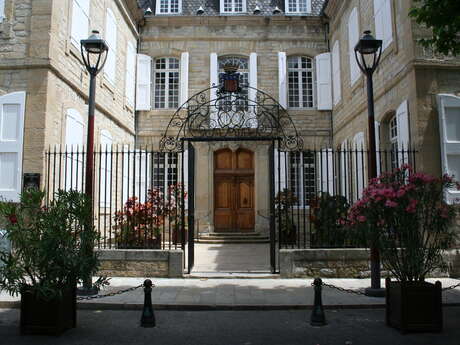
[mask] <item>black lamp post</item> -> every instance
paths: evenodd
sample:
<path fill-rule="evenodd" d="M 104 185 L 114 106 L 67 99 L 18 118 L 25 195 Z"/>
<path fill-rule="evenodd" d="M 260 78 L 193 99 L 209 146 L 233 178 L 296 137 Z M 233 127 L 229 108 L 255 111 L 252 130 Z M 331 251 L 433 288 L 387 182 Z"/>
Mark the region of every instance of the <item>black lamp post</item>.
<path fill-rule="evenodd" d="M 357 63 L 362 72 L 366 75 L 367 79 L 368 116 L 368 143 L 369 147 L 368 162 L 368 176 L 369 180 L 378 176 L 377 175 L 376 149 L 375 132 L 374 99 L 373 96 L 373 73 L 377 68 L 380 61 L 382 50 L 382 40 L 377 40 L 371 35 L 371 31 L 365 31 L 363 36 L 356 45 L 354 49 Z M 373 246 L 371 248 L 371 287 L 366 289 L 366 295 L 371 296 L 380 297 L 384 296 L 384 289 L 381 288 L 380 255 L 378 249 Z"/>
<path fill-rule="evenodd" d="M 93 30 L 89 38 L 81 41 L 81 55 L 86 68 L 90 75 L 90 81 L 88 107 L 87 147 L 85 178 L 85 193 L 90 201 L 91 208 L 90 217 L 87 224 L 88 228 L 92 227 L 93 217 L 93 195 L 94 145 L 94 120 L 95 104 L 96 78 L 97 74 L 101 71 L 105 64 L 108 52 L 108 46 L 104 40 L 99 36 L 99 31 Z M 83 282 L 83 289 L 79 290 L 79 294 L 92 294 L 97 293 L 97 289 L 93 288 L 92 283 L 92 277 L 87 277 Z M 92 255 L 93 248 L 93 244 L 88 244 L 88 255 Z"/>

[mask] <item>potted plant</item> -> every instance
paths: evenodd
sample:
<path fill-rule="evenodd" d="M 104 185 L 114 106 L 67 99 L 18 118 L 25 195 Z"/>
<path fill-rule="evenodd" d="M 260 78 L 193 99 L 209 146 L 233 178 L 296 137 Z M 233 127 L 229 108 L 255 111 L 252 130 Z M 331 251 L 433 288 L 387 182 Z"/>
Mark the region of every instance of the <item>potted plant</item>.
<path fill-rule="evenodd" d="M 333 196 L 328 193 L 320 193 L 320 195 L 312 199 L 309 204 L 310 208 L 310 215 L 312 242 L 312 246 L 319 247 L 341 247 L 350 246 L 350 244 L 347 240 L 347 233 L 345 229 L 347 214 L 350 205 L 345 197 L 338 195 Z"/>
<path fill-rule="evenodd" d="M 278 193 L 275 198 L 275 221 L 276 225 L 279 229 L 280 235 L 280 240 L 281 244 L 288 245 L 295 245 L 297 240 L 297 229 L 295 224 L 293 220 L 293 216 L 292 211 L 293 206 L 297 204 L 297 199 L 293 192 L 287 189 L 284 189 Z"/>
<path fill-rule="evenodd" d="M 361 244 L 368 246 L 374 245 L 379 249 L 384 267 L 393 275 L 396 281 L 386 280 L 386 323 L 403 331 L 442 331 L 442 306 L 440 282 L 433 284 L 424 281 L 427 275 L 437 269 L 442 269 L 446 267 L 441 251 L 451 247 L 455 240 L 455 230 L 450 226 L 455 216 L 455 206 L 446 204 L 443 198 L 444 191 L 458 186 L 447 174 L 440 178 L 421 173 L 413 173 L 410 167 L 406 165 L 401 168 L 372 180 L 363 193 L 363 197 L 352 206 L 349 212 L 349 221 L 353 231 L 352 236 Z"/>
<path fill-rule="evenodd" d="M 92 226 L 85 226 L 92 215 L 90 204 L 85 195 L 76 191 L 59 191 L 47 206 L 43 206 L 44 193 L 36 190 L 29 190 L 22 193 L 19 203 L 0 202 L 0 218 L 2 228 L 5 229 L 13 249 L 8 252 L 4 251 L 0 253 L 0 261 L 4 262 L 0 269 L 0 288 L 14 295 L 21 294 L 20 330 L 22 334 L 59 334 L 69 328 L 76 326 L 76 285 L 88 276 L 93 276 L 97 271 L 99 262 L 95 255 L 85 255 L 86 250 L 82 243 L 96 243 L 99 235 Z M 107 284 L 106 278 L 100 278 L 97 284 Z"/>
<path fill-rule="evenodd" d="M 147 194 L 146 202 L 139 202 L 137 197 L 131 197 L 125 203 L 122 210 L 115 213 L 115 239 L 118 249 L 161 249 L 161 228 L 165 220 L 166 201 L 164 199 L 163 193 L 158 189 L 150 189 Z"/>

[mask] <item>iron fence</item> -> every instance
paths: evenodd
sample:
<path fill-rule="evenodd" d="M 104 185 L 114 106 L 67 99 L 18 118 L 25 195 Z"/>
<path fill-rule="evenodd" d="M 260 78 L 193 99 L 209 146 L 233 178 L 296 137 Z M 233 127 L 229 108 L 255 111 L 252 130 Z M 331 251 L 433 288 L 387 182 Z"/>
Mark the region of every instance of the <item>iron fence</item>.
<path fill-rule="evenodd" d="M 278 244 L 278 248 L 336 248 L 353 246 L 347 238 L 341 222 L 350 206 L 361 197 L 368 181 L 367 164 L 370 152 L 362 148 L 348 149 L 324 149 L 284 152 L 274 149 L 274 206 L 276 234 Z M 406 164 L 408 164 L 416 171 L 416 159 L 418 152 L 414 149 L 402 149 L 398 150 L 390 149 L 381 149 L 377 151 L 377 176 Z"/>
<path fill-rule="evenodd" d="M 99 232 L 98 248 L 116 248 L 121 249 L 137 248 L 170 249 L 184 248 L 186 239 L 183 235 L 183 229 L 187 216 L 187 189 L 184 179 L 184 154 L 159 152 L 150 148 L 132 148 L 126 145 L 122 146 L 112 146 L 100 147 L 94 152 L 93 209 L 94 226 Z M 57 146 L 45 152 L 46 162 L 46 174 L 45 178 L 47 199 L 52 200 L 59 189 L 84 191 L 86 152 L 82 146 L 64 147 Z"/>
<path fill-rule="evenodd" d="M 138 248 L 185 249 L 185 244 L 196 235 L 187 233 L 189 218 L 194 222 L 199 222 L 200 218 L 188 213 L 189 206 L 193 207 L 187 193 L 193 192 L 194 185 L 188 183 L 188 151 L 167 153 L 158 151 L 150 147 L 136 148 L 115 145 L 98 148 L 94 153 L 94 193 L 93 197 L 94 225 L 101 235 L 98 244 L 98 248 Z M 326 149 L 295 151 L 283 151 L 274 146 L 268 168 L 270 172 L 268 194 L 270 198 L 270 225 L 274 230 L 271 234 L 272 245 L 277 248 L 303 248 L 320 247 L 325 248 L 349 246 L 337 221 L 350 205 L 359 198 L 367 184 L 367 164 L 369 151 L 362 149 L 344 150 Z M 86 153 L 83 147 L 63 147 L 57 146 L 45 152 L 46 162 L 45 188 L 48 200 L 52 200 L 59 189 L 84 191 Z M 413 149 L 401 150 L 384 149 L 377 151 L 377 166 L 379 175 L 403 164 L 410 164 L 415 171 L 417 151 Z"/>

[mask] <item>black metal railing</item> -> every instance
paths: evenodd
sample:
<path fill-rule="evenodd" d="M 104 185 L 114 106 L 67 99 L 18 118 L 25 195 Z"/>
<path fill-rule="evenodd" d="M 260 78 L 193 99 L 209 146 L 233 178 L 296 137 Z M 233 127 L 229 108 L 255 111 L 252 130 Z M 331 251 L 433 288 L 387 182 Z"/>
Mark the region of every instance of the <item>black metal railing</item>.
<path fill-rule="evenodd" d="M 94 153 L 93 209 L 94 215 L 94 224 L 100 235 L 98 248 L 139 248 L 172 249 L 183 248 L 187 239 L 184 235 L 186 230 L 187 197 L 186 182 L 184 178 L 184 154 L 159 152 L 147 147 L 134 149 L 126 145 L 122 146 L 113 146 L 99 147 Z M 45 152 L 46 164 L 45 188 L 48 200 L 52 200 L 59 189 L 84 191 L 86 152 L 82 146 L 62 147 L 57 146 Z"/>
<path fill-rule="evenodd" d="M 369 151 L 362 148 L 356 148 L 351 150 L 331 149 L 322 149 L 284 152 L 275 150 L 274 157 L 275 193 L 274 197 L 276 234 L 279 248 L 309 248 L 313 247 L 322 248 L 347 247 L 351 246 L 344 230 L 343 221 L 350 206 L 361 197 L 363 191 L 367 186 L 368 177 L 367 168 Z M 405 164 L 409 164 L 416 171 L 416 157 L 418 152 L 413 148 L 399 150 L 383 149 L 377 151 L 377 171 L 378 175 L 392 170 Z"/>

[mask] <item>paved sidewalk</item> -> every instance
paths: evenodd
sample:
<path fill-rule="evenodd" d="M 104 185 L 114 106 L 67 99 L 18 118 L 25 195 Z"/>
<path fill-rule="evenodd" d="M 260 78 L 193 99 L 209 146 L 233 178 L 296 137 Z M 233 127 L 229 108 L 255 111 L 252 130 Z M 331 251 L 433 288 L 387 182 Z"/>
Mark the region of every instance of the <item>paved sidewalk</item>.
<path fill-rule="evenodd" d="M 156 287 L 153 289 L 152 298 L 155 309 L 198 310 L 221 310 L 238 309 L 242 310 L 265 309 L 301 309 L 312 308 L 314 292 L 311 286 L 312 279 L 212 279 L 200 278 L 177 279 L 156 278 L 152 279 Z M 326 308 L 375 308 L 384 307 L 385 298 L 377 298 L 339 291 L 328 287 L 323 287 L 323 303 Z M 81 309 L 141 309 L 143 302 L 144 295 L 142 287 L 133 291 L 114 296 L 83 301 L 79 301 L 78 306 Z M 360 291 L 371 284 L 369 279 L 323 279 L 325 283 L 356 291 Z M 110 286 L 104 289 L 101 294 L 113 292 L 142 284 L 145 278 L 112 278 Z M 446 305 L 460 306 L 460 288 L 443 292 L 443 300 Z M 12 297 L 1 291 L 0 296 L 0 308 L 13 308 L 19 306 L 19 297 Z M 440 278 L 441 284 L 445 287 L 459 283 L 459 279 Z"/>

